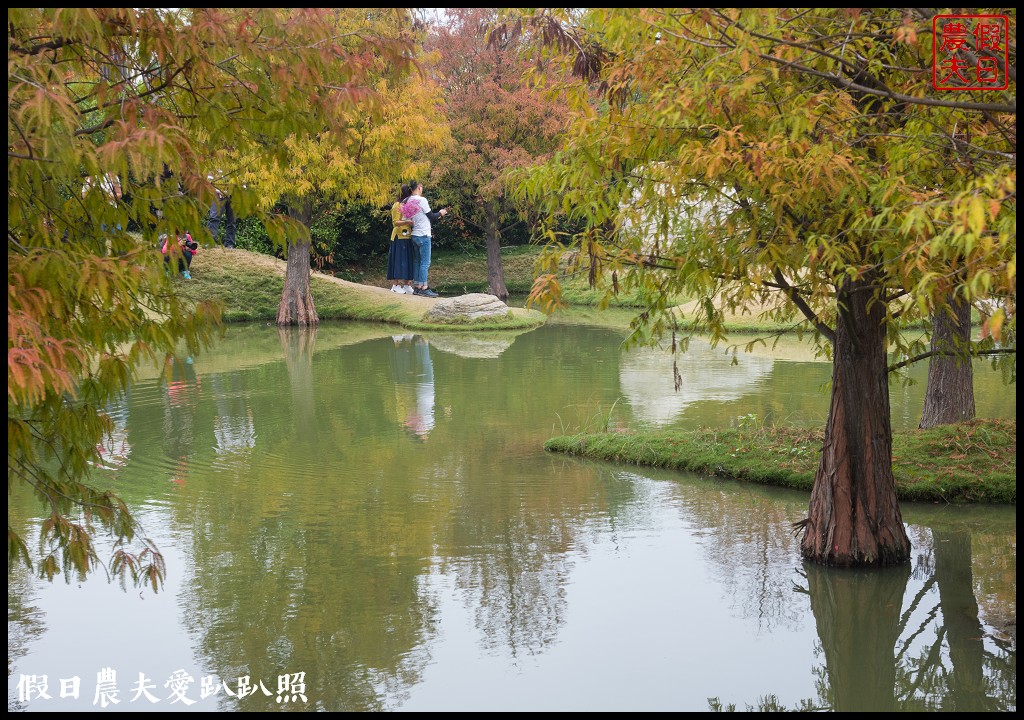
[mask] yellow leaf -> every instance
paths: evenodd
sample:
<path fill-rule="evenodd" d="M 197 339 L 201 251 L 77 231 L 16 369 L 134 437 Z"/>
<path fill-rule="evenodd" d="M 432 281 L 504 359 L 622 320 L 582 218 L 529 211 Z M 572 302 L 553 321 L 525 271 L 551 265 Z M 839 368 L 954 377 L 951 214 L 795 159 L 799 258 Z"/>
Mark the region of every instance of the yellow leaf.
<path fill-rule="evenodd" d="M 985 209 L 982 200 L 978 198 L 973 198 L 969 204 L 968 213 L 968 226 L 971 231 L 979 234 L 983 231 L 985 224 Z"/>
<path fill-rule="evenodd" d="M 1004 309 L 998 308 L 988 321 L 987 328 L 992 338 L 998 341 L 1000 339 L 1001 327 L 1005 319 Z"/>

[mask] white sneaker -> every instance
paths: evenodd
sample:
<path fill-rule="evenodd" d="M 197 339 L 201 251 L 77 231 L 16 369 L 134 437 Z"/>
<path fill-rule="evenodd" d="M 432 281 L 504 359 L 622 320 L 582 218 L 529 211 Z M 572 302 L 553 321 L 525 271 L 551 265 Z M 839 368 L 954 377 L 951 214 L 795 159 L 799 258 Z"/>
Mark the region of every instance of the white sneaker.
<path fill-rule="evenodd" d="M 414 288 L 410 285 L 406 285 L 408 286 L 404 286 L 403 292 L 406 294 L 414 294 Z"/>
<path fill-rule="evenodd" d="M 403 287 L 404 286 L 394 285 L 391 287 L 391 291 L 395 293 L 401 294 L 405 294 L 405 291 Z"/>

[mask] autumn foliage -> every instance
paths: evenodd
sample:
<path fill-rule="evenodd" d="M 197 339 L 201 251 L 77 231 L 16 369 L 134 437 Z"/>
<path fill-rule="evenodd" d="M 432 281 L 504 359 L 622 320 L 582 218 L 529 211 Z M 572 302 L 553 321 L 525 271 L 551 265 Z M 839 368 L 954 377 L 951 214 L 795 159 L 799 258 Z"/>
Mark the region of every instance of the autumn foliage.
<path fill-rule="evenodd" d="M 403 26 L 381 34 L 354 28 L 339 33 L 337 14 L 325 9 L 248 9 L 15 8 L 8 11 L 8 399 L 9 486 L 27 483 L 46 509 L 47 518 L 39 530 L 39 554 L 30 551 L 22 528 L 9 526 L 9 558 L 33 564 L 44 577 L 83 575 L 103 563 L 111 575 L 159 586 L 164 562 L 119 498 L 88 484 L 111 423 L 105 409 L 132 381 L 136 368 L 180 353 L 195 354 L 214 333 L 220 309 L 207 303 L 194 307 L 180 301 L 159 253 L 159 235 L 190 229 L 204 240 L 206 212 L 216 196 L 209 175 L 231 192 L 237 213 L 262 215 L 281 237 L 301 236 L 301 228 L 269 218 L 256 188 L 243 186 L 240 165 L 224 169 L 225 158 L 245 158 L 256 164 L 288 163 L 288 138 L 333 131 L 362 110 L 377 92 L 371 70 L 384 60 L 398 71 L 409 70 L 412 36 Z M 113 537 L 113 553 L 103 561 L 92 540 L 98 527 Z"/>
<path fill-rule="evenodd" d="M 927 358 L 900 330 L 930 314 L 944 312 L 953 299 L 985 308 L 1005 345 L 1015 346 L 1015 78 L 1007 90 L 942 92 L 932 87 L 931 11 L 883 9 L 769 9 L 601 8 L 585 11 L 542 10 L 506 18 L 502 32 L 536 39 L 539 58 L 563 67 L 561 93 L 575 99 L 567 143 L 542 169 L 521 174 L 520 194 L 547 209 L 547 258 L 532 299 L 553 304 L 562 272 L 583 270 L 610 295 L 622 289 L 642 293 L 649 305 L 634 322 L 635 339 L 681 338 L 688 332 L 707 332 L 721 342 L 725 312 L 768 307 L 771 318 L 812 334 L 833 362 L 832 396 L 825 445 L 808 516 L 801 524 L 805 557 L 830 565 L 885 565 L 908 560 L 909 548 L 892 485 L 887 356 Z M 699 299 L 693 316 L 684 318 L 667 300 L 678 295 Z M 571 236 L 556 232 L 559 217 L 573 217 L 585 227 Z"/>
<path fill-rule="evenodd" d="M 508 298 L 500 254 L 501 234 L 524 218 L 526 208 L 507 191 L 509 172 L 531 167 L 547 159 L 560 142 L 565 128 L 565 115 L 558 99 L 532 84 L 526 74 L 534 65 L 524 53 L 525 45 L 520 39 L 487 34 L 499 16 L 494 8 L 450 8 L 447 21 L 436 29 L 426 45 L 435 52 L 433 67 L 445 101 L 445 112 L 453 140 L 442 162 L 437 163 L 431 178 L 445 204 L 452 204 L 456 216 L 446 219 L 446 223 L 463 222 L 485 237 L 488 254 L 489 292 L 503 299 Z"/>

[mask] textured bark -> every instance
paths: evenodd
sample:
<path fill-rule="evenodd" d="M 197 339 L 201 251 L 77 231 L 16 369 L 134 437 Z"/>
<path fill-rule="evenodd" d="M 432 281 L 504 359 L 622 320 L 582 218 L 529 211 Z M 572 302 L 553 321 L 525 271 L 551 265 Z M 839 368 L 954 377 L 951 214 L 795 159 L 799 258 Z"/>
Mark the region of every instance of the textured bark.
<path fill-rule="evenodd" d="M 315 326 L 320 322 L 310 292 L 310 243 L 306 241 L 292 244 L 289 248 L 284 287 L 277 317 L 277 326 L 293 325 L 302 326 Z"/>
<path fill-rule="evenodd" d="M 899 564 L 909 560 L 911 547 L 900 513 L 892 470 L 890 403 L 885 349 L 884 306 L 872 297 L 870 277 L 854 281 L 846 281 L 837 294 L 839 311 L 836 326 L 830 407 L 821 459 L 815 478 L 801 548 L 804 558 L 821 564 L 846 567 Z"/>
<path fill-rule="evenodd" d="M 303 240 L 290 243 L 288 249 L 285 281 L 277 318 L 277 326 L 288 326 L 293 325 L 305 327 L 318 325 L 319 321 L 310 291 L 310 240 Z M 312 218 L 312 199 L 303 198 L 289 208 L 289 215 L 309 228 Z"/>
<path fill-rule="evenodd" d="M 499 215 L 496 207 L 492 204 L 488 204 L 485 209 L 486 223 L 485 233 L 486 241 L 489 292 L 503 301 L 507 300 L 509 295 L 505 282 L 501 255 L 500 240 Z"/>
<path fill-rule="evenodd" d="M 920 428 L 926 428 L 969 421 L 975 418 L 975 401 L 973 387 L 973 370 L 970 358 L 966 353 L 970 340 L 970 304 L 961 299 L 950 298 L 948 311 L 939 310 L 932 318 L 932 330 L 931 349 L 936 352 L 955 353 L 960 356 L 935 355 L 930 358 L 927 384 Z"/>

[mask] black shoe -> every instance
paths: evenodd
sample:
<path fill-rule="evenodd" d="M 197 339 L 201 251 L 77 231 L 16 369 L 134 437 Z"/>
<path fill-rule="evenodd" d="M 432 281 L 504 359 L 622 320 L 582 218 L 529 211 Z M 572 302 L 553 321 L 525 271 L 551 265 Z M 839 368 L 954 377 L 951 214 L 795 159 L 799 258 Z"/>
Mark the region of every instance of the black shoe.
<path fill-rule="evenodd" d="M 434 290 L 427 288 L 429 289 L 423 289 L 417 292 L 419 295 L 430 298 L 436 298 L 440 296 Z"/>

